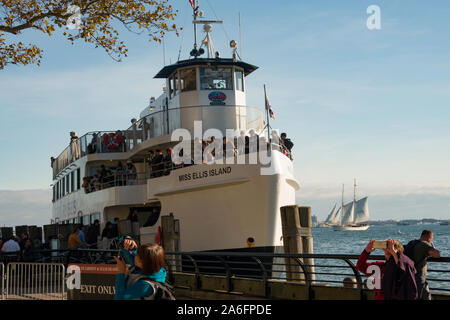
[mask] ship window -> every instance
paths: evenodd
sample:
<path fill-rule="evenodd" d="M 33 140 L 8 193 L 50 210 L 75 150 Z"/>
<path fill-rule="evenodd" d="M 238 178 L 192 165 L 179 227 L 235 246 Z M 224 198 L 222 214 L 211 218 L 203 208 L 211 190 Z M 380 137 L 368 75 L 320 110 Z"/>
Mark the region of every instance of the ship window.
<path fill-rule="evenodd" d="M 232 82 L 232 68 L 214 68 L 210 67 L 208 68 L 200 68 L 200 76 L 201 90 L 229 89 L 233 89 Z"/>
<path fill-rule="evenodd" d="M 78 191 L 81 187 L 80 182 L 81 179 L 80 174 L 80 169 L 79 167 L 76 171 L 76 183 L 77 189 Z"/>
<path fill-rule="evenodd" d="M 94 213 L 90 215 L 90 223 L 93 224 L 95 220 L 99 220 L 100 222 L 100 213 Z"/>
<path fill-rule="evenodd" d="M 63 198 L 66 194 L 66 177 L 65 175 L 62 179 L 62 196 Z"/>
<path fill-rule="evenodd" d="M 75 178 L 74 180 L 75 171 L 72 171 L 70 175 L 70 185 L 71 189 L 70 187 L 71 192 L 74 192 L 75 190 Z"/>
<path fill-rule="evenodd" d="M 89 215 L 85 215 L 87 216 L 83 216 L 82 219 L 82 224 L 86 226 L 87 225 L 89 225 L 89 217 L 90 219 Z"/>
<path fill-rule="evenodd" d="M 236 90 L 244 91 L 243 73 L 242 71 L 238 70 L 235 71 L 236 83 Z"/>
<path fill-rule="evenodd" d="M 180 76 L 181 92 L 197 90 L 196 89 L 196 71 L 195 67 L 190 69 L 185 69 L 180 71 Z"/>
<path fill-rule="evenodd" d="M 170 98 L 171 98 L 175 96 L 179 93 L 179 88 L 177 78 L 177 73 L 174 74 L 174 75 L 169 78 L 169 92 Z"/>

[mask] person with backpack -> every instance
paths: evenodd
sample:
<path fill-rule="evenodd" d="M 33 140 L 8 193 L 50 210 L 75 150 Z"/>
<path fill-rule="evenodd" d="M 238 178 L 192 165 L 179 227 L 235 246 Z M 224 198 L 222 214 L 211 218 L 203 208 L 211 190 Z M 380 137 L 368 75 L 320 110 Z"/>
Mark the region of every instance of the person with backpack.
<path fill-rule="evenodd" d="M 417 272 L 415 276 L 418 290 L 418 299 L 423 300 L 431 300 L 431 296 L 428 284 L 426 280 L 427 266 L 427 261 L 428 257 L 439 258 L 441 253 L 434 247 L 433 243 L 434 233 L 430 230 L 423 230 L 420 239 L 411 240 L 405 247 L 405 253 L 410 259 L 414 261 Z"/>
<path fill-rule="evenodd" d="M 156 244 L 145 244 L 138 247 L 135 241 L 128 237 L 123 240 L 123 249 L 120 251 L 124 258 L 115 257 L 119 271 L 116 277 L 115 292 L 114 300 L 134 300 L 138 299 L 145 300 L 175 300 L 171 286 L 165 283 L 167 274 L 164 268 L 164 251 L 162 247 Z M 131 267 L 128 269 L 124 259 L 125 258 Z"/>

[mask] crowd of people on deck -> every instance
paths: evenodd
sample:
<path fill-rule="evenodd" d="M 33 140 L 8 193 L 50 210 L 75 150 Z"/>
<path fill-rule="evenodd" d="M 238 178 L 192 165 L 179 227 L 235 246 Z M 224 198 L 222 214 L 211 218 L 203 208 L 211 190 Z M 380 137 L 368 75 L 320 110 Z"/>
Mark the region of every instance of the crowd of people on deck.
<path fill-rule="evenodd" d="M 132 185 L 136 184 L 138 174 L 135 166 L 131 160 L 127 160 L 126 165 L 123 167 L 122 162 L 118 162 L 117 166 L 110 168 L 102 164 L 99 170 L 98 168 L 93 176 L 88 176 L 83 178 L 82 188 L 88 193 L 101 190 L 107 188 L 115 186 L 121 186 Z"/>
<path fill-rule="evenodd" d="M 167 147 L 164 153 L 161 149 L 150 150 L 146 158 L 147 164 L 146 176 L 143 178 L 152 178 L 164 176 L 169 174 L 171 170 L 193 165 L 195 163 L 212 163 L 216 160 L 260 151 L 260 146 L 266 143 L 268 150 L 272 146 L 278 147 L 280 151 L 292 160 L 292 149 L 294 144 L 283 132 L 279 138 L 276 131 L 272 131 L 270 144 L 264 136 L 260 137 L 254 130 L 250 130 L 248 136 L 245 131 L 241 131 L 240 136 L 235 139 L 224 137 L 220 143 L 213 135 L 209 140 L 201 140 L 197 137 L 193 142 L 194 150 L 192 158 L 189 163 L 184 162 L 174 163 L 172 158 L 173 152 L 173 147 Z M 131 160 L 127 160 L 125 167 L 119 160 L 117 166 L 111 167 L 107 167 L 103 165 L 97 170 L 93 176 L 87 176 L 83 178 L 82 188 L 88 193 L 101 190 L 110 187 L 132 185 L 136 184 L 138 174 L 135 166 Z M 181 150 L 180 157 L 183 155 Z"/>

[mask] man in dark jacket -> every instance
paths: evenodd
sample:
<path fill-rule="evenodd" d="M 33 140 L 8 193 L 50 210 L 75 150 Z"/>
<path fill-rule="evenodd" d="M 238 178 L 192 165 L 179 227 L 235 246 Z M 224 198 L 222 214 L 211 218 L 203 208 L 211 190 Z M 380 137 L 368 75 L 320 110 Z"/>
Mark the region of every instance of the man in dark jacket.
<path fill-rule="evenodd" d="M 100 235 L 100 227 L 99 220 L 96 219 L 92 225 L 90 227 L 87 234 L 87 243 L 90 244 L 92 249 L 97 249 L 97 246 L 98 238 Z"/>
<path fill-rule="evenodd" d="M 394 247 L 394 241 L 388 241 L 388 246 L 387 250 L 391 253 L 391 256 L 386 264 L 382 281 L 381 290 L 385 300 L 416 300 L 418 297 L 417 285 L 415 279 L 416 270 L 413 261 L 403 253 L 403 248 L 401 245 L 399 250 Z"/>
<path fill-rule="evenodd" d="M 427 261 L 428 257 L 439 258 L 441 253 L 435 248 L 433 244 L 433 240 L 434 236 L 432 230 L 423 230 L 421 236 L 419 240 L 413 240 L 408 243 L 407 247 L 409 252 L 404 252 L 414 261 L 417 272 L 415 276 L 418 290 L 419 299 L 424 300 L 431 300 L 431 296 L 428 284 L 426 280 L 427 268 Z"/>

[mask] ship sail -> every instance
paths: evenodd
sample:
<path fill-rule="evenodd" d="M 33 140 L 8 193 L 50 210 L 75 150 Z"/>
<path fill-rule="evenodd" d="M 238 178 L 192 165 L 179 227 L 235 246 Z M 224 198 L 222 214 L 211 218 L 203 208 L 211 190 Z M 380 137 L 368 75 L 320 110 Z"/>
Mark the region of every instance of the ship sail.
<path fill-rule="evenodd" d="M 337 224 L 338 222 L 338 217 L 340 210 L 340 209 L 336 211 L 336 203 L 335 205 L 327 218 L 325 222 L 329 224 Z"/>
<path fill-rule="evenodd" d="M 355 205 L 354 207 L 354 202 L 351 202 L 343 206 L 342 213 L 343 217 L 342 219 L 342 223 L 343 225 L 348 224 L 353 224 L 354 222 L 354 211 Z"/>
<path fill-rule="evenodd" d="M 370 219 L 369 214 L 368 201 L 368 197 L 365 197 L 355 202 L 354 217 L 354 223 L 358 224 L 359 223 L 368 222 Z"/>

